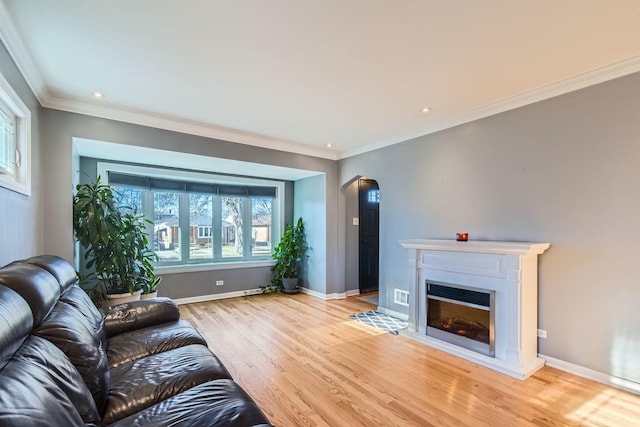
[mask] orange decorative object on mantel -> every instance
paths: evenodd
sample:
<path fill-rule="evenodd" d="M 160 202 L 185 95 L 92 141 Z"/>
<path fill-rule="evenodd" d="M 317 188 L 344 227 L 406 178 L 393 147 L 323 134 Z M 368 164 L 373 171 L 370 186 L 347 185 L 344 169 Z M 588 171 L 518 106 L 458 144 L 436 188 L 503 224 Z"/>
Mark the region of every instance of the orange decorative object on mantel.
<path fill-rule="evenodd" d="M 459 241 L 467 241 L 468 239 L 468 233 L 456 233 L 456 240 Z"/>

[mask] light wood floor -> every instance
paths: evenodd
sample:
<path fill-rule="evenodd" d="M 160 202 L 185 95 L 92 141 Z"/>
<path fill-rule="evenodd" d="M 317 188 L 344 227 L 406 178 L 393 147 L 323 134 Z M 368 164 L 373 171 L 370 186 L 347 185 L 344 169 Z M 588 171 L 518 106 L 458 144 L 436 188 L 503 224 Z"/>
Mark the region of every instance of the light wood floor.
<path fill-rule="evenodd" d="M 611 426 L 640 426 L 640 396 L 602 385 L 546 366 L 524 382 L 436 350 L 403 337 L 381 332 L 348 319 L 348 315 L 373 309 L 374 305 L 355 299 L 325 301 L 303 294 L 292 295 L 260 295 L 181 306 L 182 317 L 191 321 L 206 338 L 210 347 L 227 367 L 233 376 L 253 397 L 273 424 L 280 427 L 321 426 L 540 426 L 594 425 Z"/>

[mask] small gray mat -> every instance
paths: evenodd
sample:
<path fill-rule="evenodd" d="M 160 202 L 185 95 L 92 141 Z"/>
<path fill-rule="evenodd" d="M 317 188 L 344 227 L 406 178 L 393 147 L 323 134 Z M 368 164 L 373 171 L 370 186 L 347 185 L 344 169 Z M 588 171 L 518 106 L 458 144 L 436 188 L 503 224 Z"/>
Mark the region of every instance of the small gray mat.
<path fill-rule="evenodd" d="M 408 321 L 401 320 L 376 311 L 370 311 L 351 315 L 350 314 L 349 318 L 373 327 L 398 336 L 398 330 L 406 328 L 408 325 Z"/>

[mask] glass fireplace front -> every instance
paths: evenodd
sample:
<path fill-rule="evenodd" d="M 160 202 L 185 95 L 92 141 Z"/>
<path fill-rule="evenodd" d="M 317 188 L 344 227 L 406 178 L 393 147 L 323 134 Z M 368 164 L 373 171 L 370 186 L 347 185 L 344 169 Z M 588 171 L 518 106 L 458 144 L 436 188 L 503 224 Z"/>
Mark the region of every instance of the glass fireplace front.
<path fill-rule="evenodd" d="M 494 309 L 495 291 L 481 289 L 457 285 L 427 281 L 426 285 L 427 289 L 427 335 L 449 342 L 492 357 L 495 355 L 494 344 Z"/>

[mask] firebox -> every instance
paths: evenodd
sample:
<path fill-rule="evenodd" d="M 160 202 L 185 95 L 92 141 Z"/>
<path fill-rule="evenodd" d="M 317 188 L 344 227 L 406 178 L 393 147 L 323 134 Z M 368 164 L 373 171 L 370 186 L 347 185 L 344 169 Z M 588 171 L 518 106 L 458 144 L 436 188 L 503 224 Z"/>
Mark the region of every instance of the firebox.
<path fill-rule="evenodd" d="M 427 300 L 426 309 L 426 335 L 458 345 L 491 357 L 495 357 L 494 335 L 495 307 L 495 291 L 439 282 L 426 281 L 426 296 Z"/>

